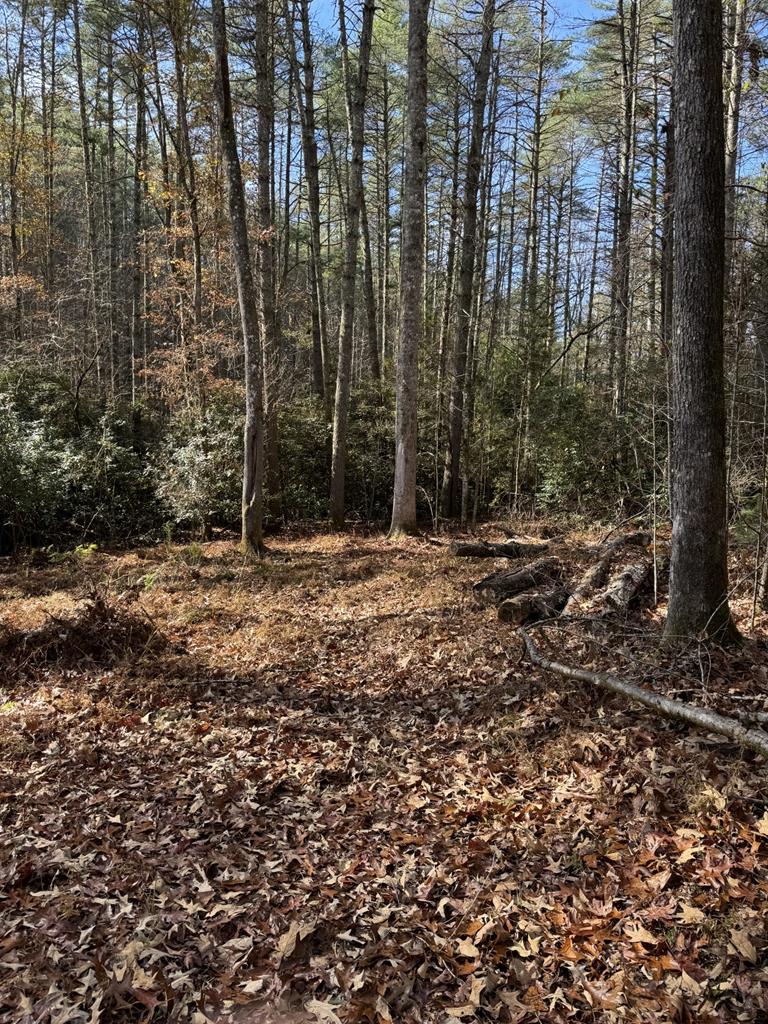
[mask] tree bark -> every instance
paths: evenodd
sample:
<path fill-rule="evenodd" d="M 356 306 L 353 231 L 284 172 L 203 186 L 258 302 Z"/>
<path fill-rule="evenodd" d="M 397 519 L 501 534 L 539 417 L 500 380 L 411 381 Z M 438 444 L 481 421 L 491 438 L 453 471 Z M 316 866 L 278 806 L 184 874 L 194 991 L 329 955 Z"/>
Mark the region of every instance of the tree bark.
<path fill-rule="evenodd" d="M 351 79 L 344 13 L 344 0 L 340 0 L 339 8 L 349 141 L 351 149 L 346 217 L 346 231 L 341 289 L 341 313 L 332 445 L 330 495 L 330 517 L 332 526 L 337 530 L 343 527 L 345 515 L 345 480 L 352 360 L 356 284 L 360 230 L 360 215 L 363 186 L 364 111 L 367 91 L 373 24 L 374 8 L 373 0 L 364 0 L 357 69 L 354 83 Z"/>
<path fill-rule="evenodd" d="M 396 376 L 396 443 L 394 489 L 391 534 L 416 532 L 417 424 L 418 353 L 423 333 L 424 231 L 424 204 L 427 88 L 427 51 L 429 0 L 409 0 L 407 115 L 407 132 L 403 188 L 400 302 L 400 339 Z"/>
<path fill-rule="evenodd" d="M 548 547 L 547 543 L 537 544 L 523 543 L 511 540 L 503 543 L 490 543 L 482 540 L 476 543 L 463 543 L 453 544 L 452 553 L 457 557 L 490 558 L 504 558 L 517 559 L 543 553 Z"/>
<path fill-rule="evenodd" d="M 314 97 L 315 93 L 315 72 L 308 0 L 299 0 L 302 48 L 301 68 L 297 55 L 293 20 L 286 0 L 284 9 L 289 47 L 289 57 L 293 65 L 299 111 L 310 226 L 311 277 L 315 312 L 315 326 L 313 337 L 312 383 L 314 392 L 326 402 L 326 412 L 330 420 L 330 409 L 327 402 L 328 388 L 329 354 L 326 293 L 321 241 L 321 213 L 318 153 Z"/>
<path fill-rule="evenodd" d="M 224 167 L 227 180 L 228 205 L 245 357 L 245 409 L 241 544 L 244 551 L 258 553 L 263 549 L 262 519 L 263 509 L 264 443 L 262 364 L 259 337 L 259 313 L 251 264 L 244 190 L 233 117 L 230 85 L 224 0 L 212 0 L 212 16 L 215 74 L 215 92 L 219 115 L 219 129 Z"/>
<path fill-rule="evenodd" d="M 670 638 L 703 636 L 723 640 L 736 635 L 728 603 L 723 311 L 724 287 L 724 146 L 722 64 L 722 0 L 678 0 L 674 14 L 675 66 L 675 102 L 674 321 L 671 479 L 673 503 L 673 518 L 669 610 L 664 634 Z"/>
<path fill-rule="evenodd" d="M 472 125 L 463 196 L 463 220 L 457 294 L 457 320 L 452 362 L 452 380 L 449 416 L 449 433 L 442 488 L 443 514 L 451 518 L 459 514 L 461 505 L 461 454 L 463 427 L 465 381 L 467 366 L 467 354 L 472 312 L 473 285 L 477 243 L 477 200 L 481 169 L 485 111 L 493 43 L 495 15 L 495 0 L 486 0 L 483 10 L 481 47 L 477 63 L 472 111 Z"/>
<path fill-rule="evenodd" d="M 503 570 L 491 574 L 474 584 L 473 589 L 478 598 L 487 603 L 499 603 L 503 600 L 543 583 L 557 581 L 563 576 L 564 567 L 557 557 L 545 557 L 519 570 Z"/>
<path fill-rule="evenodd" d="M 747 0 L 733 0 L 733 32 L 728 44 L 731 49 L 728 62 L 729 73 L 727 87 L 725 152 L 725 286 L 727 298 L 732 283 L 736 196 L 736 173 L 737 167 L 743 70 L 743 53 L 746 40 L 747 22 Z"/>
<path fill-rule="evenodd" d="M 256 77 L 257 149 L 257 203 L 258 219 L 257 250 L 259 317 L 264 385 L 265 452 L 265 478 L 268 515 L 273 526 L 281 514 L 281 497 L 278 425 L 278 391 L 280 376 L 281 352 L 280 336 L 275 304 L 275 256 L 277 232 L 273 217 L 272 187 L 273 183 L 273 161 L 271 145 L 273 134 L 273 74 L 269 0 L 253 0 L 254 24 L 253 51 Z"/>

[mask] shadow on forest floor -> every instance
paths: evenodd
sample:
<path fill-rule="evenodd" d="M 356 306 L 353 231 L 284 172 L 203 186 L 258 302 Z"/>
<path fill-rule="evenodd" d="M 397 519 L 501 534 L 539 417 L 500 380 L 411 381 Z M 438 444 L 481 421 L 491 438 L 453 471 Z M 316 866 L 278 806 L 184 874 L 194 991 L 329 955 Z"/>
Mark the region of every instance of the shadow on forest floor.
<path fill-rule="evenodd" d="M 28 1014 L 106 1020 L 334 1021 L 556 1021 L 757 1020 L 766 996 L 768 825 L 763 769 L 733 746 L 654 719 L 619 700 L 546 675 L 523 660 L 518 638 L 472 599 L 471 583 L 487 569 L 423 542 L 317 536 L 283 541 L 279 560 L 248 564 L 223 543 L 164 552 L 164 559 L 100 553 L 88 565 L 88 585 L 101 587 L 88 602 L 68 566 L 44 568 L 45 588 L 34 597 L 34 574 L 5 573 L 12 595 L 2 604 L 4 681 L 0 707 L 0 891 L 4 907 L 0 941 L 0 1016 L 20 1023 Z M 680 688 L 679 666 L 659 658 L 657 610 L 640 607 L 625 621 L 599 631 L 547 631 L 563 660 L 625 670 L 641 681 L 655 670 L 658 685 Z M 765 682 L 759 657 L 706 651 L 706 673 L 687 681 L 701 697 L 758 690 Z"/>

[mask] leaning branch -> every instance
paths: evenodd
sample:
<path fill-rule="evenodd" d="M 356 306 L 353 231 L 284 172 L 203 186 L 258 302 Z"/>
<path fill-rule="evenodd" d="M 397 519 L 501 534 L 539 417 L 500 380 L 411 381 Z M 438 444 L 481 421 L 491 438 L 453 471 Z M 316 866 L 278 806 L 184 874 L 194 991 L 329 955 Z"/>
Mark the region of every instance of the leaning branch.
<path fill-rule="evenodd" d="M 703 730 L 720 734 L 745 747 L 753 749 L 768 760 L 768 733 L 746 727 L 735 719 L 701 708 L 661 696 L 608 673 L 598 673 L 568 666 L 545 658 L 537 648 L 528 633 L 522 628 L 517 631 L 524 643 L 530 660 L 543 669 L 554 672 L 564 677 L 587 683 L 626 697 L 654 711 L 662 717 L 687 723 Z"/>

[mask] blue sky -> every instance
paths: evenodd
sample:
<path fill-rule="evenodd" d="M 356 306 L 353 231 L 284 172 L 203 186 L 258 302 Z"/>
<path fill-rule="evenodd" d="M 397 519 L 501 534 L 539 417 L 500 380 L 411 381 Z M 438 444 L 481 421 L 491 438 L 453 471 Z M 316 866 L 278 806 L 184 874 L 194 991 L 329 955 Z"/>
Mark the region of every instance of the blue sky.
<path fill-rule="evenodd" d="M 549 0 L 550 16 L 550 24 L 558 38 L 572 34 L 582 27 L 585 21 L 593 20 L 596 13 L 590 0 Z M 336 18 L 337 0 L 315 0 L 312 7 L 321 24 L 325 26 L 334 25 Z"/>

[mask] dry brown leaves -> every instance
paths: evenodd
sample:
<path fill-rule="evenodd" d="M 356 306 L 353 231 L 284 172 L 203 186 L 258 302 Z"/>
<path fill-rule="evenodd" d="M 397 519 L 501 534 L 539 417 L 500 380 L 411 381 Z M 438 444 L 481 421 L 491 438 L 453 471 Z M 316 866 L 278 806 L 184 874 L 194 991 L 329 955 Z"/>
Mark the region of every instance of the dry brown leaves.
<path fill-rule="evenodd" d="M 768 833 L 764 768 L 728 747 L 540 674 L 521 661 L 519 646 L 490 610 L 472 606 L 471 585 L 479 570 L 424 542 L 318 536 L 280 540 L 280 554 L 261 565 L 244 564 L 228 545 L 94 557 L 84 569 L 5 567 L 2 618 L 7 630 L 43 629 L 51 617 L 82 623 L 85 590 L 95 584 L 110 603 L 112 623 L 151 622 L 155 637 L 110 660 L 84 649 L 76 661 L 4 659 L 15 671 L 0 699 L 0 1020 L 11 1022 L 210 1021 L 270 1022 L 631 1021 L 757 1021 L 765 1018 Z M 564 634 L 562 660 L 598 660 L 606 650 L 629 663 L 641 641 L 630 630 L 593 639 Z M 743 653 L 736 670 L 716 658 L 706 679 L 708 690 L 760 690 L 759 665 Z"/>

